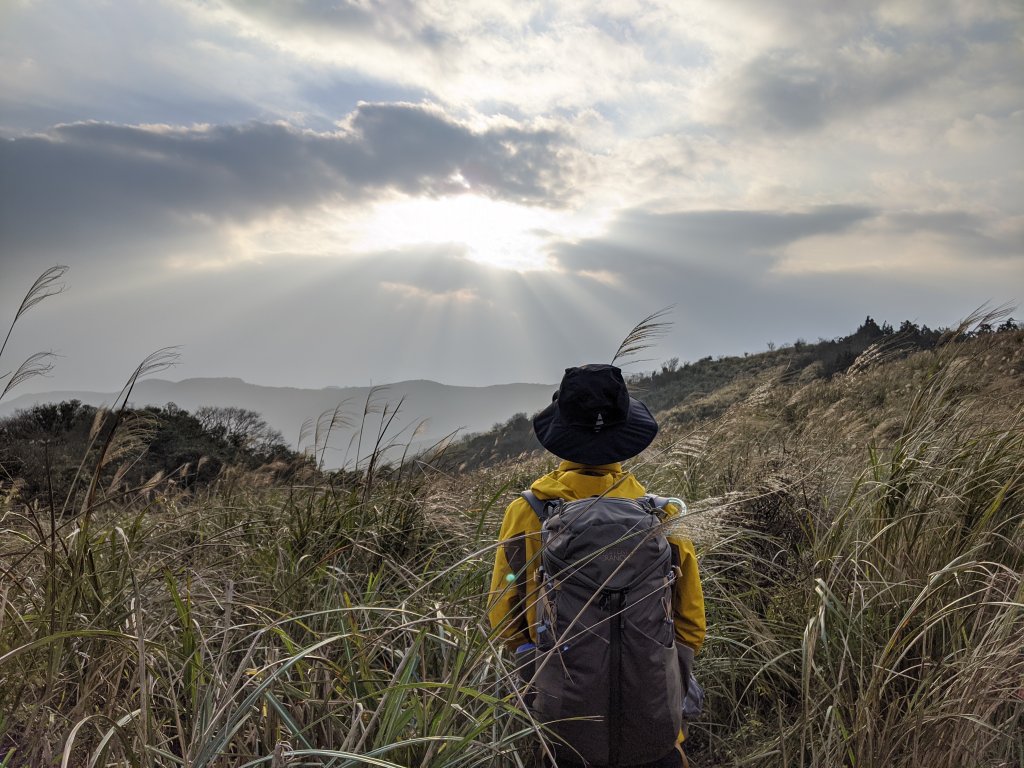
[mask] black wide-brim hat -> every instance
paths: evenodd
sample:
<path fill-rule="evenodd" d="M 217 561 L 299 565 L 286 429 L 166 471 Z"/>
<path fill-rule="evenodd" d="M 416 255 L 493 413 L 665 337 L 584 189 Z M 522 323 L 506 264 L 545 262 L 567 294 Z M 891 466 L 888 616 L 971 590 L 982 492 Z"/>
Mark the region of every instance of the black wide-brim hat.
<path fill-rule="evenodd" d="M 567 369 L 552 403 L 533 419 L 535 435 L 543 447 L 560 458 L 581 464 L 598 465 L 619 462 L 637 455 L 650 445 L 658 431 L 658 425 L 645 404 L 630 396 L 620 369 L 611 365 L 593 364 Z"/>

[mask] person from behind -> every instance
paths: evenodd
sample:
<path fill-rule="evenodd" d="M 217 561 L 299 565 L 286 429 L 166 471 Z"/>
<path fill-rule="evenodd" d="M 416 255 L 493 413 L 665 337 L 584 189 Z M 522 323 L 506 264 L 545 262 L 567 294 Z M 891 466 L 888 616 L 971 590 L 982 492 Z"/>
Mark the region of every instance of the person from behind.
<path fill-rule="evenodd" d="M 703 643 L 706 629 L 703 596 L 693 544 L 670 524 L 683 506 L 678 500 L 653 497 L 621 463 L 648 448 L 659 426 L 644 403 L 630 396 L 619 367 L 593 364 L 567 369 L 551 404 L 534 418 L 534 431 L 542 446 L 562 460 L 556 470 L 541 477 L 505 510 L 491 581 L 490 622 L 514 656 L 523 681 L 524 701 L 550 737 L 542 749 L 544 765 L 572 768 L 583 766 L 629 766 L 633 768 L 664 768 L 687 765 L 684 752 L 683 703 L 689 687 L 694 695 L 693 659 Z"/>

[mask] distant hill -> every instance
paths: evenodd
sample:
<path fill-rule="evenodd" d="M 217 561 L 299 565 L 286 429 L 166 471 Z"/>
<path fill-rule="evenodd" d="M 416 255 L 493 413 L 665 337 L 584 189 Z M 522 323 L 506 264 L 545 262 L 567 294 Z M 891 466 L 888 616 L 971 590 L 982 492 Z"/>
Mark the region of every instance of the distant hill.
<path fill-rule="evenodd" d="M 174 404 L 191 412 L 202 406 L 233 406 L 257 411 L 297 449 L 306 448 L 313 440 L 312 429 L 302 435 L 302 425 L 338 408 L 342 423 L 335 425 L 324 465 L 333 469 L 356 459 L 355 438 L 361 423 L 364 427 L 360 456 L 365 456 L 380 430 L 385 408 L 389 424 L 385 438 L 404 444 L 411 441 L 413 451 L 429 447 L 453 432 L 474 433 L 486 430 L 519 412 L 537 410 L 550 400 L 553 384 L 511 384 L 482 387 L 451 386 L 424 380 L 406 381 L 372 389 L 368 387 L 309 389 L 258 386 L 235 378 L 194 378 L 177 382 L 155 379 L 139 381 L 132 393 L 131 403 L 137 406 Z M 0 418 L 38 404 L 77 400 L 87 405 L 99 406 L 114 403 L 116 392 L 56 391 L 23 395 L 0 401 Z M 391 420 L 392 412 L 400 405 L 399 413 Z"/>

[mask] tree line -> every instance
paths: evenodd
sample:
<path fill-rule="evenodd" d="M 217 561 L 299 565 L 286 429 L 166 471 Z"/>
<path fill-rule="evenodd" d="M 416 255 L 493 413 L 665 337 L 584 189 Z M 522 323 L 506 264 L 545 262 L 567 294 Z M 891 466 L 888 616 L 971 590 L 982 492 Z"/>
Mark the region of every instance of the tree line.
<path fill-rule="evenodd" d="M 121 416 L 121 423 L 115 433 L 113 413 L 72 399 L 61 403 L 40 404 L 0 420 L 0 492 L 15 493 L 21 500 L 53 499 L 56 507 L 63 507 L 76 487 L 76 476 L 90 475 L 98 469 L 103 486 L 110 494 L 134 492 L 151 485 L 164 484 L 188 490 L 203 486 L 215 479 L 227 465 L 253 469 L 273 463 L 292 468 L 301 458 L 257 412 L 243 408 L 204 406 L 191 413 L 171 403 L 161 407 L 128 408 Z"/>

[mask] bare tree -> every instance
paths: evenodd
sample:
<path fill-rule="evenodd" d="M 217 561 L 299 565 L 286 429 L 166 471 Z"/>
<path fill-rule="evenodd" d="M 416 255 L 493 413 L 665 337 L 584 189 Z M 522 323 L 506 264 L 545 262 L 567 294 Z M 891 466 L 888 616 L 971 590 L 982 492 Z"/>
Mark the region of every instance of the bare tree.
<path fill-rule="evenodd" d="M 286 445 L 283 435 L 267 423 L 260 413 L 253 410 L 230 406 L 202 406 L 195 411 L 194 416 L 207 431 L 226 440 L 235 447 L 259 453 L 268 453 L 277 447 Z"/>

